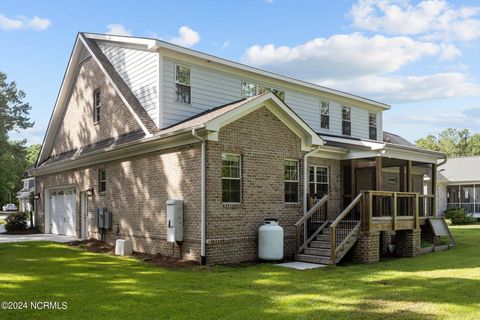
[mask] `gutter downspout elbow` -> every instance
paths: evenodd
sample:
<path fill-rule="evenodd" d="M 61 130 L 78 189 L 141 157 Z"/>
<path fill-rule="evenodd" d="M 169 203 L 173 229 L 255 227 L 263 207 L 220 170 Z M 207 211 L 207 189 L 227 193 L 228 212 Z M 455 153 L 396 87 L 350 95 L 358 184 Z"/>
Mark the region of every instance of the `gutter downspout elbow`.
<path fill-rule="evenodd" d="M 303 172 L 303 179 L 304 177 L 303 186 L 304 193 L 303 198 L 303 210 L 304 216 L 307 212 L 307 208 L 308 188 L 307 189 L 308 182 L 308 178 L 307 180 L 308 174 L 308 157 L 313 154 L 317 152 L 321 147 L 322 146 L 317 146 L 315 149 L 309 152 L 304 155 Z"/>
<path fill-rule="evenodd" d="M 205 193 L 206 185 L 206 140 L 198 135 L 195 127 L 192 131 L 192 136 L 199 140 L 201 143 L 201 250 L 201 254 L 200 261 L 201 265 L 205 265 L 206 261 L 206 191 Z"/>

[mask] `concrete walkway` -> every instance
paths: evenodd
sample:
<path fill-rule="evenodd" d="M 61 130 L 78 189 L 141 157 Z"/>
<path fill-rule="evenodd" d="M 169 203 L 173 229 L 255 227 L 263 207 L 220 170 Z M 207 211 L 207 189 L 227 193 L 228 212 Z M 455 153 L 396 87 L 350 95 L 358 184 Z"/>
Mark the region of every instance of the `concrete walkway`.
<path fill-rule="evenodd" d="M 48 234 L 31 234 L 15 235 L 11 235 L 3 234 L 4 230 L 4 226 L 0 224 L 0 243 L 22 242 L 29 241 L 50 241 L 62 243 L 70 242 L 76 240 L 76 237 L 72 236 L 67 236 Z"/>

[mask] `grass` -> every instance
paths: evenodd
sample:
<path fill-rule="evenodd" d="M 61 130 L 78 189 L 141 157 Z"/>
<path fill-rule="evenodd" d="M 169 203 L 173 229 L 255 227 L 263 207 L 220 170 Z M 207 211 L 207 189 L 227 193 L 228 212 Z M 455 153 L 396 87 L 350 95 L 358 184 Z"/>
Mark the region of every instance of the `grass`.
<path fill-rule="evenodd" d="M 0 245 L 0 301 L 55 301 L 68 303 L 68 310 L 0 310 L 0 319 L 162 319 L 316 319 L 480 319 L 480 256 L 478 246 L 480 242 L 480 225 L 452 228 L 458 244 L 457 248 L 410 259 L 395 259 L 368 266 L 351 264 L 339 267 L 302 271 L 291 270 L 267 264 L 242 267 L 220 267 L 173 270 L 156 267 L 133 259 L 86 252 L 65 245 L 43 242 L 31 242 Z"/>
<path fill-rule="evenodd" d="M 6 224 L 6 221 L 4 219 L 0 219 L 0 225 Z"/>

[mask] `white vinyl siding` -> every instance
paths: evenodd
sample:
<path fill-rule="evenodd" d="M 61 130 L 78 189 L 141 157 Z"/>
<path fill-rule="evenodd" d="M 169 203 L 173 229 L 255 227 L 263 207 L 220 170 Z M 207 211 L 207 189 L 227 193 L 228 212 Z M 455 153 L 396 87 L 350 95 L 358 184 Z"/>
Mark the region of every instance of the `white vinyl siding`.
<path fill-rule="evenodd" d="M 163 123 L 160 127 L 168 127 L 204 111 L 213 108 L 242 99 L 242 81 L 246 81 L 247 77 L 216 70 L 164 56 L 163 61 Z M 308 94 L 300 91 L 288 89 L 275 84 L 271 84 L 266 81 L 252 80 L 252 82 L 278 89 L 285 92 L 285 103 L 311 127 L 317 132 L 327 134 L 342 135 L 341 103 L 327 98 L 320 95 Z M 175 63 L 190 66 L 191 78 L 191 104 L 187 105 L 175 102 Z M 351 137 L 369 139 L 368 123 L 368 113 L 374 111 L 348 104 L 351 109 Z M 320 124 L 320 101 L 329 101 L 329 114 L 330 120 L 329 129 L 321 129 Z M 382 133 L 382 115 L 379 111 L 377 115 L 378 127 L 378 135 L 381 140 Z"/>
<path fill-rule="evenodd" d="M 158 80 L 159 78 L 158 53 L 139 50 L 123 47 L 115 46 L 105 43 L 100 43 L 99 46 L 103 53 L 105 54 L 121 77 L 130 88 L 137 99 L 150 116 L 155 123 L 159 126 L 159 119 L 158 114 L 159 110 L 158 101 Z"/>

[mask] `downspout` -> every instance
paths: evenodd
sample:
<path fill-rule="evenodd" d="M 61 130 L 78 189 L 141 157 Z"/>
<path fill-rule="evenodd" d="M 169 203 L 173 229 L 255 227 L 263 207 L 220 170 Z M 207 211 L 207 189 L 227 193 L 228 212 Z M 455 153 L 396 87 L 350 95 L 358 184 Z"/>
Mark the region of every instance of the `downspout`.
<path fill-rule="evenodd" d="M 201 265 L 205 265 L 206 261 L 206 193 L 205 191 L 206 187 L 205 181 L 206 171 L 206 142 L 204 138 L 200 137 L 197 133 L 195 127 L 192 131 L 192 136 L 198 139 L 201 143 L 201 256 L 200 261 Z"/>
<path fill-rule="evenodd" d="M 303 175 L 304 181 L 303 186 L 304 191 L 303 204 L 303 212 L 305 216 L 307 212 L 307 206 L 308 190 L 307 186 L 308 182 L 308 157 L 319 150 L 322 147 L 318 145 L 315 149 L 305 154 L 304 159 L 303 169 L 304 169 Z"/>

